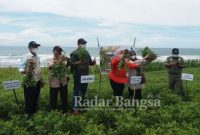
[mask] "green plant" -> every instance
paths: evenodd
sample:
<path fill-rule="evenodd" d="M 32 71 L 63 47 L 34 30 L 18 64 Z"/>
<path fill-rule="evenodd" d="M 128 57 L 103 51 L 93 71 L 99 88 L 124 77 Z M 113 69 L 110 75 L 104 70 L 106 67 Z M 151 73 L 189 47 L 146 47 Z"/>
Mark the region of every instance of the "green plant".
<path fill-rule="evenodd" d="M 123 56 L 120 61 L 118 65 L 118 69 L 122 69 L 125 68 L 126 63 L 125 62 L 126 59 L 130 60 L 128 59 L 130 59 L 129 50 L 125 49 L 124 52 Z"/>
<path fill-rule="evenodd" d="M 84 48 L 79 48 L 77 51 L 77 55 L 80 60 L 85 60 L 88 54 L 88 51 Z"/>
<path fill-rule="evenodd" d="M 98 110 L 88 110 L 80 115 L 72 115 L 69 113 L 63 115 L 60 110 L 52 111 L 51 112 L 47 109 L 47 105 L 49 102 L 49 95 L 48 86 L 46 86 L 41 90 L 39 105 L 39 111 L 30 118 L 21 110 L 20 112 L 14 99 L 13 92 L 3 90 L 2 81 L 10 79 L 9 69 L 5 68 L 0 68 L 0 120 L 0 135 L 11 135 L 20 134 L 27 135 L 29 134 L 34 135 L 38 134 L 59 135 L 95 134 L 122 135 L 120 134 L 133 135 L 133 134 L 140 135 L 159 135 L 163 134 L 170 135 L 174 134 L 179 135 L 196 135 L 200 134 L 199 126 L 200 124 L 200 106 L 199 99 L 200 101 L 199 86 L 200 76 L 198 76 L 199 68 L 187 68 L 183 71 L 189 73 L 196 75 L 193 82 L 188 82 L 188 86 L 187 92 L 191 95 L 191 100 L 185 102 L 177 95 L 167 89 L 167 78 L 166 71 L 162 71 L 162 66 L 160 65 L 157 70 L 161 69 L 161 71 L 150 71 L 154 68 L 149 69 L 145 74 L 146 78 L 146 86 L 142 93 L 143 99 L 147 98 L 149 94 L 152 95 L 156 98 L 160 94 L 161 107 L 149 108 L 146 110 L 126 110 L 128 108 L 121 108 L 125 110 L 114 110 L 108 107 L 108 110 L 99 107 Z M 98 90 L 99 80 L 99 74 L 96 70 L 97 66 L 91 69 L 97 80 L 93 83 L 89 84 L 89 89 L 87 95 L 89 99 L 93 99 L 94 96 L 98 95 L 98 97 L 106 99 L 111 99 L 113 96 L 112 90 L 108 81 L 108 75 L 102 75 L 102 81 L 103 87 L 101 91 Z M 23 89 L 15 90 L 19 101 L 19 105 L 23 105 L 24 100 L 23 95 Z M 73 80 L 69 84 L 69 89 L 68 104 L 71 105 L 73 86 Z M 48 68 L 42 68 L 43 79 L 47 80 L 48 76 L 47 77 Z M 16 75 L 11 77 L 14 79 L 20 78 L 21 74 L 16 71 Z M 125 88 L 124 97 L 128 94 L 127 88 Z M 198 66 L 198 63 L 194 64 Z"/>
<path fill-rule="evenodd" d="M 53 77 L 60 78 L 64 77 L 67 73 L 68 72 L 67 69 L 67 65 L 65 64 L 69 64 L 66 62 L 68 62 L 68 58 L 64 55 L 60 55 L 62 56 L 59 56 L 58 61 L 55 57 L 54 59 L 54 63 L 56 60 L 57 62 L 56 64 L 55 62 L 51 69 L 52 75 Z"/>
<path fill-rule="evenodd" d="M 55 64 L 52 68 L 52 76 L 57 78 L 61 78 L 64 77 L 67 71 L 66 68 L 66 66 L 62 64 Z"/>
<path fill-rule="evenodd" d="M 26 87 L 31 87 L 36 85 L 36 82 L 33 75 L 34 73 L 35 67 L 36 69 L 36 64 L 34 60 L 32 59 L 28 59 L 27 61 L 26 70 L 25 68 L 25 73 L 26 73 L 23 80 L 23 85 L 28 86 Z"/>
<path fill-rule="evenodd" d="M 148 60 L 150 62 L 151 62 L 157 58 L 158 57 L 156 53 L 154 51 L 147 47 L 144 48 L 140 50 L 139 49 L 139 53 L 143 56 L 141 57 L 144 57 L 148 55 L 147 61 Z"/>

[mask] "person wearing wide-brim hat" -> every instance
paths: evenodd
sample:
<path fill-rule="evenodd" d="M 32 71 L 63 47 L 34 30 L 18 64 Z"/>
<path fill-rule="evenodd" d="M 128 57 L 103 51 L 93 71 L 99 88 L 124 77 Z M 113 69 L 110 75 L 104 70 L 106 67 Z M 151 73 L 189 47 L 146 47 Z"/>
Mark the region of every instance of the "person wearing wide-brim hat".
<path fill-rule="evenodd" d="M 25 107 L 25 112 L 31 116 L 32 115 L 36 112 L 37 108 L 38 98 L 39 98 L 41 86 L 43 85 L 43 81 L 41 75 L 40 63 L 40 59 L 37 53 L 38 49 L 38 47 L 41 45 L 32 40 L 28 45 L 29 51 L 29 53 L 25 55 L 20 64 L 18 68 L 20 72 L 24 75 L 24 78 L 26 78 L 31 75 L 32 76 L 32 80 L 30 80 L 24 81 L 24 89 Z"/>
<path fill-rule="evenodd" d="M 60 93 L 61 102 L 61 106 L 64 114 L 67 110 L 67 104 L 68 86 L 69 78 L 66 71 L 67 71 L 67 67 L 69 66 L 69 59 L 67 56 L 63 55 L 62 54 L 63 50 L 60 46 L 56 46 L 53 48 L 53 52 L 54 56 L 48 60 L 49 78 L 49 82 L 50 92 L 49 90 L 50 96 L 50 106 L 51 110 L 55 110 L 57 106 L 58 93 Z M 63 68 L 62 71 L 62 73 L 55 74 L 53 71 L 55 66 L 59 66 Z M 61 70 L 61 69 L 57 69 L 60 70 Z"/>
<path fill-rule="evenodd" d="M 165 66 L 167 67 L 168 75 L 169 84 L 167 85 L 169 85 L 169 89 L 173 90 L 173 92 L 176 88 L 178 90 L 177 92 L 179 95 L 184 97 L 185 95 L 184 89 L 183 88 L 183 84 L 181 78 L 182 73 L 182 69 L 185 68 L 184 62 L 183 58 L 179 56 L 179 49 L 175 48 L 173 49 L 172 50 L 172 56 L 170 56 L 166 59 Z"/>

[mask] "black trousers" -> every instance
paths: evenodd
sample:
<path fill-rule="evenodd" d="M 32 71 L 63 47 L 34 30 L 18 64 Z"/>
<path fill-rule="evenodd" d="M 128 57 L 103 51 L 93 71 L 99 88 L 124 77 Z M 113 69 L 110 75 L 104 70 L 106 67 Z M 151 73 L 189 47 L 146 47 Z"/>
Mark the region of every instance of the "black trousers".
<path fill-rule="evenodd" d="M 130 90 L 132 89 L 128 88 L 129 95 L 129 99 L 130 98 L 141 100 L 142 98 L 142 90 L 140 89 L 134 90 Z"/>
<path fill-rule="evenodd" d="M 50 106 L 52 110 L 55 110 L 57 106 L 58 93 L 60 92 L 61 106 L 64 113 L 67 111 L 67 105 L 68 99 L 67 101 L 68 91 L 68 86 L 67 84 L 64 86 L 61 85 L 59 88 L 50 88 Z"/>
<path fill-rule="evenodd" d="M 37 81 L 36 86 L 30 87 L 24 86 L 24 90 L 25 106 L 25 110 L 27 114 L 32 115 L 36 112 L 37 108 L 38 100 L 40 93 L 41 85 L 40 87 L 40 82 L 38 82 Z"/>
<path fill-rule="evenodd" d="M 113 90 L 114 97 L 115 96 L 122 96 L 124 88 L 124 83 L 117 83 L 113 81 L 110 79 L 110 83 Z"/>

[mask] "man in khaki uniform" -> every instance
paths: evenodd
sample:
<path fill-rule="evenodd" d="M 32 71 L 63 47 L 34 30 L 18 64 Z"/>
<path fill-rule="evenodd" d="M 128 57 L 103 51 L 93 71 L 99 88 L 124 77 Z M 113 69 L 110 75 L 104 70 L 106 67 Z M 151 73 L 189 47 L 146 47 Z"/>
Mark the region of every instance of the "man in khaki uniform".
<path fill-rule="evenodd" d="M 169 85 L 169 89 L 173 90 L 176 89 L 178 90 L 178 94 L 181 96 L 185 96 L 185 94 L 183 88 L 183 83 L 181 79 L 182 71 L 183 68 L 185 68 L 184 63 L 184 62 L 183 58 L 178 56 L 179 54 L 179 49 L 175 48 L 172 51 L 172 56 L 168 57 L 165 63 L 166 68 L 167 66 L 168 73 Z"/>

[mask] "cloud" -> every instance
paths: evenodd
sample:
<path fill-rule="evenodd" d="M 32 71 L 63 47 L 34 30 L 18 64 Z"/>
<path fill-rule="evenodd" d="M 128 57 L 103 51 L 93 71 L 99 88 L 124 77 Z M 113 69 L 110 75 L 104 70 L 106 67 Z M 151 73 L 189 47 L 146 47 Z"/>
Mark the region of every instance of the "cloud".
<path fill-rule="evenodd" d="M 18 39 L 16 34 L 14 33 L 0 33 L 0 40 L 2 44 L 10 44 L 11 42 L 11 44 L 15 42 L 19 42 L 21 40 Z"/>
<path fill-rule="evenodd" d="M 88 42 L 88 46 L 92 46 L 93 47 L 97 46 L 96 38 L 98 35 L 100 42 L 100 46 L 113 45 L 133 45 L 133 37 L 137 37 L 136 43 L 136 47 L 143 47 L 147 46 L 156 48 L 160 48 L 179 47 L 179 48 L 183 47 L 196 48 L 200 42 L 199 35 L 200 37 L 199 27 L 180 27 L 160 26 L 142 25 L 120 24 L 122 25 L 105 26 L 77 29 L 73 27 L 68 28 L 63 26 L 55 27 L 47 27 L 40 25 L 33 27 L 26 27 L 22 30 L 17 32 L 0 32 L 0 39 L 1 45 L 25 45 L 30 41 L 34 40 L 40 43 L 44 46 L 53 46 L 59 44 L 62 46 L 72 46 L 76 45 L 76 40 L 81 37 L 85 38 Z"/>
<path fill-rule="evenodd" d="M 179 1 L 169 0 L 123 0 L 125 1 L 117 0 L 58 0 L 41 0 L 43 1 L 37 0 L 32 1 L 30 0 L 1 0 L 0 5 L 2 11 L 25 12 L 46 13 L 55 14 L 68 17 L 76 17 L 86 19 L 98 20 L 102 24 L 108 24 L 131 23 L 145 24 L 166 25 L 200 25 L 200 18 L 196 14 L 200 12 L 200 0 L 183 0 Z"/>
<path fill-rule="evenodd" d="M 17 44 L 24 45 L 31 40 L 35 40 L 45 45 L 53 45 L 58 44 L 70 46 L 74 46 L 76 44 L 76 40 L 81 37 L 86 38 L 88 42 L 88 46 L 97 46 L 96 37 L 99 37 L 101 45 L 117 45 L 115 44 L 124 45 L 131 45 L 135 36 L 137 37 L 136 46 L 139 47 L 147 46 L 154 47 L 168 47 L 172 46 L 183 47 L 188 47 L 188 43 L 192 47 L 196 47 L 200 42 L 199 35 L 200 37 L 200 18 L 196 15 L 200 10 L 199 8 L 200 4 L 200 0 L 184 0 L 180 1 L 168 0 L 139 0 L 126 0 L 122 1 L 118 0 L 64 0 L 43 0 L 41 1 L 37 0 L 33 1 L 25 0 L 0 0 L 0 25 L 0 44 L 13 45 Z"/>
<path fill-rule="evenodd" d="M 0 20 L 0 24 L 9 24 L 11 21 L 9 18 L 1 17 Z"/>
<path fill-rule="evenodd" d="M 45 33 L 43 33 L 40 31 L 36 29 L 32 28 L 28 29 L 26 29 L 18 33 L 0 33 L 0 38 L 1 44 L 7 44 L 11 45 L 18 44 L 22 44 L 27 43 L 33 40 L 39 41 L 38 40 L 43 42 L 45 41 L 47 43 L 51 42 L 51 43 L 55 42 L 54 36 L 53 38 L 52 36 Z"/>

